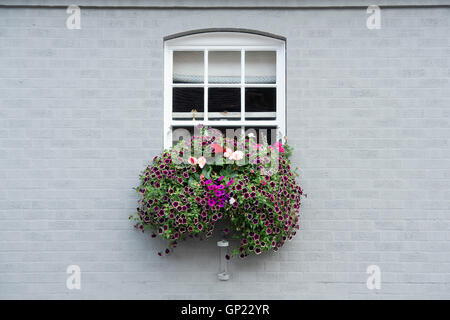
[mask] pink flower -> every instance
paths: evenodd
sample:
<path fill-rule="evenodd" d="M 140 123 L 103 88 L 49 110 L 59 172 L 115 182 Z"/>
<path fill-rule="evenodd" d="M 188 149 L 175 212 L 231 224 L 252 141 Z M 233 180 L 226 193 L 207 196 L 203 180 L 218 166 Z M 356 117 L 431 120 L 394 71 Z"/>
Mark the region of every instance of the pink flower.
<path fill-rule="evenodd" d="M 223 148 L 220 145 L 216 144 L 212 144 L 211 147 L 212 147 L 214 152 L 217 153 L 219 153 L 223 152 Z"/>
<path fill-rule="evenodd" d="M 189 157 L 189 163 L 192 165 L 196 165 L 198 160 L 194 157 L 190 156 L 192 157 Z"/>
<path fill-rule="evenodd" d="M 229 179 L 231 180 L 227 183 L 226 187 L 228 187 L 235 182 L 234 181 L 233 179 Z"/>
<path fill-rule="evenodd" d="M 285 151 L 285 150 L 282 145 L 282 143 L 278 142 L 273 145 L 277 148 L 278 148 L 279 152 L 284 153 Z"/>
<path fill-rule="evenodd" d="M 199 157 L 197 160 L 198 165 L 199 163 L 200 168 L 203 168 L 206 164 L 207 161 L 205 157 L 203 156 Z"/>

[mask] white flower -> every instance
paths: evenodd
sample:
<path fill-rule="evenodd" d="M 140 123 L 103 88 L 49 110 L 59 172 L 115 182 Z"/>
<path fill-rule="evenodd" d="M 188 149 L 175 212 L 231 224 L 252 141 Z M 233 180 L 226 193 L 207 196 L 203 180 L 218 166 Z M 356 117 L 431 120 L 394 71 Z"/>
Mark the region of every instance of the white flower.
<path fill-rule="evenodd" d="M 229 159 L 238 161 L 239 160 L 243 159 L 244 155 L 242 151 L 237 151 L 233 152 L 231 156 L 230 155 Z"/>
<path fill-rule="evenodd" d="M 197 161 L 197 162 L 201 169 L 202 168 L 205 166 L 205 165 L 207 161 L 205 157 L 203 156 L 202 156 L 198 158 Z"/>
<path fill-rule="evenodd" d="M 229 203 L 232 205 L 236 200 L 232 197 L 231 199 L 230 197 Z"/>
<path fill-rule="evenodd" d="M 252 138 L 256 136 L 252 133 L 249 133 L 248 136 L 250 138 Z"/>
<path fill-rule="evenodd" d="M 230 148 L 226 148 L 226 150 L 223 156 L 227 158 L 229 158 L 232 154 L 233 153 L 231 149 Z"/>

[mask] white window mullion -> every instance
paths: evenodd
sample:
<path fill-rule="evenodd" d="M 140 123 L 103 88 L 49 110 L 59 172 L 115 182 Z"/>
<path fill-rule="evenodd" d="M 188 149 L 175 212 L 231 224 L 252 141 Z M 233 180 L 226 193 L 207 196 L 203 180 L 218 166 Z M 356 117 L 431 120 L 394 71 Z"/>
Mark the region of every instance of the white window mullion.
<path fill-rule="evenodd" d="M 171 124 L 173 120 L 172 117 L 172 112 L 173 108 L 172 103 L 172 82 L 173 54 L 173 50 L 169 50 L 165 50 L 166 53 L 164 57 L 165 58 L 164 63 L 164 70 L 165 68 L 164 76 L 164 80 L 165 84 L 164 89 L 164 148 L 169 148 L 172 144 L 172 126 Z"/>
<path fill-rule="evenodd" d="M 244 122 L 239 120 L 231 121 L 209 120 L 207 121 L 201 121 L 204 125 L 222 127 L 230 126 L 237 127 L 243 127 L 241 126 L 248 127 L 277 127 L 281 124 L 275 120 L 266 121 L 254 120 L 248 120 Z M 170 122 L 170 126 L 193 126 L 198 124 L 199 122 L 197 119 L 196 121 L 190 120 L 175 120 Z"/>
<path fill-rule="evenodd" d="M 208 121 L 208 81 L 209 83 L 208 74 L 208 49 L 204 50 L 204 121 Z"/>
<path fill-rule="evenodd" d="M 286 135 L 286 116 L 285 111 L 286 113 L 285 98 L 285 51 L 284 47 L 277 49 L 276 54 L 276 85 L 277 83 L 276 92 L 277 96 L 276 101 L 276 111 L 277 117 L 276 119 L 279 124 L 278 131 L 280 131 L 283 136 Z"/>
<path fill-rule="evenodd" d="M 241 51 L 241 121 L 245 121 L 245 51 L 243 48 Z"/>

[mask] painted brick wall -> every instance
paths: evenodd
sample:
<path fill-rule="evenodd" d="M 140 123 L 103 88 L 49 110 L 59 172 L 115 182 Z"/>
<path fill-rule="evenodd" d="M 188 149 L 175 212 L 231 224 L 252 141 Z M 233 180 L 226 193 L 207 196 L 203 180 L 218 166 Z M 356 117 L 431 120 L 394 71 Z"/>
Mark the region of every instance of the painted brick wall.
<path fill-rule="evenodd" d="M 81 30 L 67 30 L 65 8 L 0 8 L 0 298 L 195 298 L 206 299 L 277 298 L 282 299 L 305 298 L 450 298 L 450 155 L 449 144 L 450 90 L 449 8 L 382 8 L 382 29 L 367 30 L 365 8 L 247 10 L 227 9 L 82 9 Z M 127 219 L 135 209 L 137 198 L 134 191 L 139 173 L 162 147 L 163 96 L 162 37 L 173 33 L 209 27 L 242 27 L 287 36 L 287 74 L 288 136 L 295 149 L 294 160 L 301 169 L 301 183 L 308 194 L 302 215 L 302 231 L 278 253 L 231 262 L 232 279 L 226 283 L 217 281 L 218 253 L 214 241 L 185 243 L 169 257 L 159 258 L 155 252 L 165 244 L 134 231 Z M 71 263 L 81 266 L 81 290 L 67 290 L 66 269 Z M 381 290 L 368 290 L 366 268 L 374 264 L 381 268 Z"/>

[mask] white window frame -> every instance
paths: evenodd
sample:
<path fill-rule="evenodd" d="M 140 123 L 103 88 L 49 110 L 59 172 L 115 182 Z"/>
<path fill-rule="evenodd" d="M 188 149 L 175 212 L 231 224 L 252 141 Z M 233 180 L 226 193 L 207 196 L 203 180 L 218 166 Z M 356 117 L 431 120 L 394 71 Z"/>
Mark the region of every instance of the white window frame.
<path fill-rule="evenodd" d="M 164 148 L 170 148 L 172 144 L 172 128 L 179 126 L 194 126 L 198 124 L 214 127 L 249 127 L 253 128 L 262 127 L 276 127 L 278 138 L 285 136 L 286 129 L 285 67 L 286 53 L 286 41 L 281 39 L 253 33 L 219 31 L 221 32 L 209 32 L 192 34 L 174 38 L 164 41 Z M 208 84 L 208 51 L 241 51 L 241 84 Z M 223 121 L 219 120 L 208 120 L 208 90 L 212 87 L 228 87 L 241 88 L 241 116 L 240 120 Z M 172 120 L 172 93 L 174 87 L 195 87 L 204 88 L 204 111 L 202 120 Z M 245 84 L 245 51 L 276 51 L 276 84 Z M 173 51 L 204 51 L 204 83 L 192 84 L 173 83 Z M 258 88 L 267 87 L 276 88 L 276 120 L 245 120 L 245 88 Z"/>

